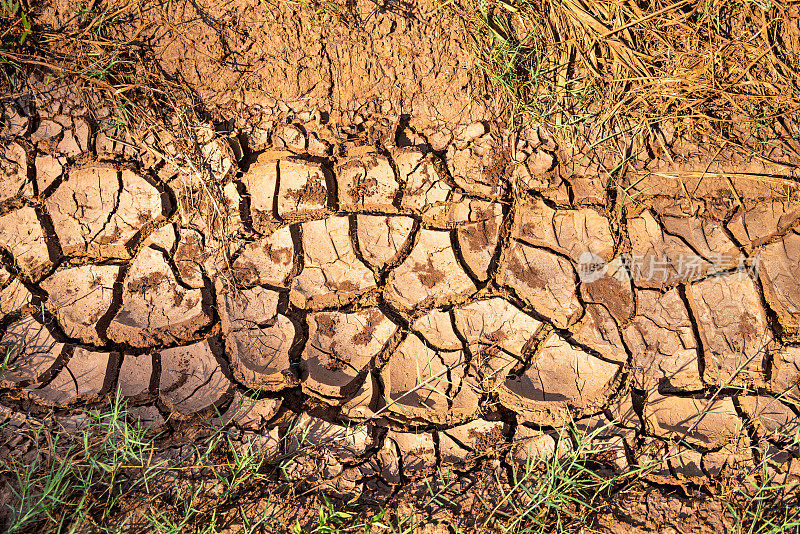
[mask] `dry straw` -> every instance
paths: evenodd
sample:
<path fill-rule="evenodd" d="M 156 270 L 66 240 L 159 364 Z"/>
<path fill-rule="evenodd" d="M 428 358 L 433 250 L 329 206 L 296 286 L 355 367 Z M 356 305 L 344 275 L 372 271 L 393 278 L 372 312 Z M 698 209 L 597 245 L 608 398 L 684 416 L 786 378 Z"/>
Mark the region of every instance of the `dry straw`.
<path fill-rule="evenodd" d="M 561 131 L 588 123 L 608 125 L 607 132 L 632 128 L 649 133 L 658 128 L 687 134 L 694 140 L 742 139 L 765 127 L 788 135 L 800 105 L 799 71 L 800 67 L 799 2 L 763 0 L 681 0 L 677 2 L 546 0 L 498 1 L 493 5 L 460 8 L 470 20 L 478 55 L 490 80 L 505 89 L 507 101 L 518 115 Z"/>

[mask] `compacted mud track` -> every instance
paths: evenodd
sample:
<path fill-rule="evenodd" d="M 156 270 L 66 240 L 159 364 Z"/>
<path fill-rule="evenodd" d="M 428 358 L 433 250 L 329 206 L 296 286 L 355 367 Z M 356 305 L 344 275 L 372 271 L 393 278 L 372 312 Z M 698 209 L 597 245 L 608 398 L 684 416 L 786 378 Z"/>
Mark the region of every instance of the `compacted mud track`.
<path fill-rule="evenodd" d="M 413 129 L 406 120 L 370 119 L 351 131 L 329 127 L 318 114 L 257 126 L 237 136 L 199 132 L 206 168 L 198 169 L 179 157 L 177 147 L 117 140 L 105 128 L 102 102 L 86 102 L 69 89 L 37 85 L 25 114 L 8 105 L 0 187 L 0 341 L 8 355 L 1 378 L 5 419 L 51 411 L 66 424 L 80 425 L 79 408 L 97 405 L 116 390 L 130 402 L 132 416 L 158 429 L 200 420 L 235 425 L 276 453 L 285 432 L 300 432 L 313 443 L 326 443 L 324 469 L 298 461 L 293 477 L 322 480 L 342 495 L 397 486 L 446 466 L 467 470 L 489 450 L 507 465 L 549 455 L 573 444 L 560 430 L 573 421 L 586 433 L 597 429 L 610 467 L 621 469 L 667 457 L 647 474 L 654 479 L 704 482 L 756 463 L 789 475 L 797 470 L 796 451 L 787 447 L 800 419 L 794 405 L 800 394 L 800 208 L 793 182 L 763 175 L 650 173 L 623 188 L 612 188 L 590 172 L 566 171 L 558 147 L 541 132 L 528 130 L 512 137 L 490 123 L 476 122 L 449 129 Z M 287 431 L 288 415 L 303 414 Z"/>

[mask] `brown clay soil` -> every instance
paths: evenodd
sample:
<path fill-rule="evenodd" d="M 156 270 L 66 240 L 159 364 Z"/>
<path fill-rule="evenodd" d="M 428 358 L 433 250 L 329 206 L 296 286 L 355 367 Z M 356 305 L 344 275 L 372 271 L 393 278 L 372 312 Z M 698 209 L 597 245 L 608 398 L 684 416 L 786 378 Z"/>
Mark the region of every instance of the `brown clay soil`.
<path fill-rule="evenodd" d="M 677 137 L 663 137 L 661 156 L 643 146 L 632 173 L 610 176 L 610 156 L 537 127 L 512 128 L 479 70 L 461 20 L 435 2 L 355 2 L 342 6 L 236 1 L 212 5 L 141 2 L 106 25 L 103 38 L 125 41 L 143 51 L 164 81 L 159 102 L 177 85 L 191 95 L 185 111 L 174 107 L 165 123 L 120 129 L 113 105 L 84 74 L 64 80 L 33 71 L 19 92 L 4 99 L 0 169 L 0 341 L 12 355 L 0 378 L 3 419 L 16 429 L 51 416 L 69 428 L 80 428 L 82 409 L 99 405 L 117 390 L 132 404 L 132 416 L 168 433 L 163 446 L 179 455 L 193 434 L 185 430 L 210 421 L 235 429 L 241 441 L 260 439 L 267 453 L 277 455 L 286 432 L 303 432 L 324 450 L 298 456 L 283 479 L 348 499 L 412 504 L 440 467 L 456 474 L 454 515 L 484 517 L 487 501 L 512 484 L 515 467 L 577 445 L 560 431 L 574 419 L 604 453 L 597 469 L 620 472 L 662 458 L 596 518 L 596 529 L 608 532 L 713 532 L 733 528 L 713 489 L 745 472 L 796 481 L 800 353 L 800 199 L 792 159 L 759 158 Z M 74 1 L 39 5 L 38 19 L 67 35 L 79 35 Z M 11 433 L 0 440 L 0 455 L 21 455 L 37 443 L 17 441 Z M 239 401 L 252 397 L 255 407 L 235 414 Z"/>
<path fill-rule="evenodd" d="M 270 108 L 279 103 L 282 111 L 308 109 L 336 115 L 356 112 L 411 115 L 448 121 L 480 120 L 490 118 L 491 109 L 461 20 L 434 2 L 360 2 L 303 5 L 295 2 L 234 1 L 209 4 L 190 2 L 141 2 L 120 14 L 118 22 L 105 22 L 104 33 L 146 51 L 166 79 L 191 88 L 214 117 L 242 117 L 242 110 L 260 106 Z M 59 31 L 81 33 L 74 1 L 57 1 L 43 5 L 41 19 Z"/>

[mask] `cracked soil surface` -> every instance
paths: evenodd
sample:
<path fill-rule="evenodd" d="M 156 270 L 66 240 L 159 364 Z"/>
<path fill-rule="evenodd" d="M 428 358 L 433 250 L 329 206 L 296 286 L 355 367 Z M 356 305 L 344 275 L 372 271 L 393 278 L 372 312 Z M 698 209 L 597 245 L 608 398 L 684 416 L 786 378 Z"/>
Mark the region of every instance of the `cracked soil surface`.
<path fill-rule="evenodd" d="M 648 475 L 654 482 L 705 484 L 745 466 L 763 465 L 790 478 L 800 475 L 798 452 L 789 446 L 800 419 L 800 208 L 796 182 L 777 178 L 766 168 L 759 174 L 651 173 L 624 184 L 634 203 L 604 183 L 595 167 L 580 166 L 544 132 L 533 129 L 512 135 L 495 122 L 418 123 L 378 113 L 352 127 L 325 121 L 319 113 L 290 109 L 282 102 L 260 109 L 261 121 L 220 134 L 209 125 L 197 135 L 209 169 L 201 175 L 180 164 L 180 146 L 119 140 L 107 133 L 108 107 L 69 86 L 48 86 L 37 80 L 23 110 L 18 102 L 7 102 L 0 165 L 0 340 L 10 358 L 0 378 L 3 394 L 0 418 L 17 422 L 51 413 L 71 427 L 81 426 L 80 408 L 97 406 L 117 389 L 131 403 L 133 416 L 155 428 L 178 428 L 185 422 L 208 421 L 239 427 L 243 440 L 258 439 L 277 455 L 280 439 L 301 431 L 313 444 L 334 441 L 321 455 L 298 460 L 287 476 L 322 483 L 342 496 L 396 491 L 446 465 L 466 473 L 481 461 L 499 469 L 574 446 L 559 430 L 572 421 L 587 431 L 604 427 L 596 439 L 605 444 L 609 467 L 623 470 L 661 454 L 669 457 Z M 303 413 L 298 423 L 287 429 L 289 416 Z"/>

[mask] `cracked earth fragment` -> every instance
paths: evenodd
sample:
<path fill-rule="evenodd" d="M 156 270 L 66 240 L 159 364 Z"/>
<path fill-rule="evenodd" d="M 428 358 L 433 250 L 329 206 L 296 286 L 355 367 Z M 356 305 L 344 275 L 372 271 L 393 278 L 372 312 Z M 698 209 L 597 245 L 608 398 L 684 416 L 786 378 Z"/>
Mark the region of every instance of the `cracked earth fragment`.
<path fill-rule="evenodd" d="M 238 289 L 234 287 L 227 287 L 223 281 L 219 279 L 216 282 L 217 303 L 222 331 L 226 333 L 236 330 L 258 327 L 271 321 L 277 316 L 280 293 L 260 287 L 256 287 L 248 289 Z"/>
<path fill-rule="evenodd" d="M 28 393 L 29 397 L 42 404 L 51 406 L 64 407 L 75 402 L 97 400 L 113 381 L 112 368 L 115 356 L 108 353 L 92 351 L 77 346 L 64 368 L 47 385 L 37 389 L 31 389 Z"/>
<path fill-rule="evenodd" d="M 669 464 L 672 471 L 679 480 L 690 482 L 697 484 L 701 484 L 706 482 L 705 472 L 702 469 L 702 453 L 698 451 L 681 446 L 678 449 L 669 460 Z"/>
<path fill-rule="evenodd" d="M 682 282 L 688 282 L 701 278 L 707 274 L 721 271 L 736 266 L 739 258 L 737 254 L 729 255 L 730 250 L 715 251 L 711 258 L 700 255 L 681 238 L 666 233 L 650 211 L 645 211 L 639 216 L 628 220 L 627 224 L 631 247 L 630 272 L 634 282 L 637 286 L 658 288 Z M 672 219 L 671 223 L 674 229 L 689 234 L 703 248 L 708 249 L 712 246 L 722 247 L 718 242 L 725 243 L 725 236 L 718 231 L 714 236 L 709 237 L 703 234 L 704 227 L 699 221 L 695 223 L 679 223 L 680 219 Z"/>
<path fill-rule="evenodd" d="M 160 344 L 191 340 L 196 337 L 199 331 L 211 324 L 211 318 L 205 309 L 203 291 L 199 289 L 188 289 L 178 284 L 176 278 L 163 253 L 152 248 L 147 247 L 142 249 L 132 263 L 126 279 L 123 284 L 122 307 L 108 326 L 107 335 L 113 341 L 139 347 L 148 347 Z"/>
<path fill-rule="evenodd" d="M 402 420 L 409 420 L 419 419 L 442 424 L 459 422 L 471 417 L 477 408 L 478 394 L 464 376 L 465 361 L 463 351 L 439 351 L 425 345 L 421 339 L 414 334 L 409 334 L 394 352 L 380 373 L 386 388 L 389 413 Z"/>
<path fill-rule="evenodd" d="M 280 218 L 297 220 L 323 216 L 327 214 L 328 191 L 328 183 L 330 172 L 321 164 L 301 160 L 285 159 L 279 161 L 278 168 L 279 177 L 278 184 L 277 213 Z"/>
<path fill-rule="evenodd" d="M 466 297 L 477 289 L 472 281 L 459 265 L 452 249 L 449 232 L 421 229 L 417 243 L 410 254 L 402 264 L 390 272 L 386 283 L 385 296 L 389 302 L 401 309 L 408 309 L 418 306 L 437 306 L 455 302 Z"/>
<path fill-rule="evenodd" d="M 20 310 L 31 303 L 32 295 L 28 289 L 22 283 L 19 278 L 3 267 L 0 267 L 0 320 L 11 314 Z"/>
<path fill-rule="evenodd" d="M 779 443 L 792 444 L 800 429 L 800 422 L 792 409 L 778 398 L 763 395 L 755 396 L 741 396 L 736 399 L 738 403 L 758 437 Z"/>
<path fill-rule="evenodd" d="M 785 333 L 795 338 L 800 337 L 800 235 L 794 230 L 780 240 L 764 246 L 760 253 L 756 256 L 760 261 L 758 266 L 765 298 L 769 306 L 776 314 L 779 322 Z"/>
<path fill-rule="evenodd" d="M 364 426 L 352 429 L 345 426 L 335 424 L 307 414 L 302 414 L 294 423 L 284 439 L 287 454 L 298 451 L 302 448 L 317 445 L 323 446 L 329 452 L 339 461 L 347 461 L 362 456 L 374 442 L 368 427 Z"/>
<path fill-rule="evenodd" d="M 551 320 L 558 328 L 566 328 L 578 319 L 583 310 L 576 294 L 576 274 L 570 262 L 550 252 L 523 244 L 513 240 L 505 253 L 498 276 L 498 283 L 505 285 L 513 290 L 537 312 Z"/>
<path fill-rule="evenodd" d="M 335 169 L 339 202 L 339 208 L 344 211 L 354 212 L 359 211 L 391 213 L 397 211 L 394 201 L 398 194 L 400 187 L 395 178 L 394 171 L 386 157 L 372 154 L 362 157 L 346 160 L 337 165 Z"/>
<path fill-rule="evenodd" d="M 53 266 L 50 253 L 45 235 L 35 210 L 31 207 L 24 207 L 0 217 L 0 247 L 8 251 L 13 257 L 23 274 L 35 282 L 40 280 Z"/>
<path fill-rule="evenodd" d="M 225 376 L 208 340 L 203 340 L 190 345 L 160 351 L 161 372 L 159 380 L 159 398 L 171 411 L 179 416 L 189 416 L 207 409 L 219 401 L 229 390 L 231 383 Z"/>
<path fill-rule="evenodd" d="M 226 411 L 212 421 L 212 424 L 223 426 L 232 423 L 240 428 L 248 430 L 259 430 L 277 414 L 282 404 L 282 399 L 276 398 L 262 398 L 258 399 L 250 397 L 236 390 L 234 395 Z"/>
<path fill-rule="evenodd" d="M 772 200 L 765 200 L 746 207 L 741 206 L 726 225 L 735 239 L 747 249 L 750 250 L 767 242 L 775 236 L 784 234 L 789 228 L 797 224 L 800 214 L 800 206 L 796 203 L 788 204 L 784 201 Z"/>
<path fill-rule="evenodd" d="M 275 219 L 276 207 L 275 198 L 278 176 L 278 161 L 271 159 L 267 159 L 268 154 L 261 154 L 250 166 L 248 172 L 243 175 L 242 182 L 249 196 L 250 204 L 250 213 L 254 228 L 260 232 L 264 232 Z"/>
<path fill-rule="evenodd" d="M 145 396 L 149 393 L 154 368 L 152 354 L 124 354 L 117 376 L 117 388 L 120 394 L 126 397 L 140 397 Z"/>
<path fill-rule="evenodd" d="M 402 460 L 403 472 L 406 476 L 413 477 L 419 477 L 431 473 L 436 467 L 437 462 L 435 446 L 433 435 L 429 433 L 418 433 L 398 432 L 391 430 L 387 432 L 386 441 L 394 444 L 399 451 L 399 455 Z"/>
<path fill-rule="evenodd" d="M 601 266 L 599 272 L 593 262 L 587 265 L 579 263 L 578 268 L 581 281 L 580 291 L 584 303 L 601 305 L 607 310 L 617 323 L 622 325 L 628 323 L 635 311 L 635 296 L 630 275 L 623 258 L 619 256 Z"/>
<path fill-rule="evenodd" d="M 302 224 L 304 260 L 303 270 L 291 283 L 290 300 L 297 306 L 303 308 L 314 308 L 345 305 L 376 285 L 376 280 L 371 270 L 358 259 L 349 236 L 350 226 L 348 217 L 338 216 Z"/>
<path fill-rule="evenodd" d="M 740 256 L 738 249 L 725 232 L 722 224 L 713 220 L 697 218 L 663 216 L 662 221 L 665 232 L 680 237 L 699 255 L 710 262 L 716 270 L 736 265 Z"/>
<path fill-rule="evenodd" d="M 571 339 L 599 353 L 603 358 L 616 363 L 623 364 L 627 362 L 628 355 L 617 323 L 609 312 L 607 307 L 600 304 L 588 303 L 585 306 L 585 314 L 577 324 L 571 329 Z"/>
<path fill-rule="evenodd" d="M 444 179 L 438 171 L 431 155 L 414 150 L 404 150 L 393 154 L 393 158 L 397 167 L 400 180 L 404 182 L 403 195 L 401 201 L 401 207 L 405 210 L 410 210 L 416 213 L 420 213 L 427 208 L 445 203 L 449 197 L 452 188 Z"/>
<path fill-rule="evenodd" d="M 612 235 L 609 220 L 590 208 L 574 210 L 557 210 L 550 207 L 542 200 L 537 199 L 531 202 L 520 203 L 516 208 L 512 231 L 512 236 L 534 246 L 548 248 L 570 257 L 575 262 L 580 261 L 582 254 L 589 252 L 598 256 L 609 263 L 614 255 L 614 239 Z"/>
<path fill-rule="evenodd" d="M 183 283 L 191 288 L 196 289 L 204 287 L 204 281 L 202 265 L 206 255 L 203 240 L 203 236 L 195 230 L 183 228 L 179 230 L 179 241 L 174 255 L 174 259 L 178 275 Z"/>
<path fill-rule="evenodd" d="M 350 420 L 362 422 L 372 419 L 375 415 L 380 405 L 383 405 L 383 401 L 374 371 L 370 371 L 364 379 L 355 394 L 341 406 L 341 413 Z"/>
<path fill-rule="evenodd" d="M 440 350 L 451 351 L 459 350 L 463 349 L 463 343 L 456 333 L 449 312 L 438 310 L 432 310 L 427 313 L 415 319 L 411 325 L 412 330 L 420 335 L 427 343 Z"/>
<path fill-rule="evenodd" d="M 229 358 L 232 373 L 236 379 L 248 387 L 270 391 L 276 391 L 296 385 L 297 379 L 291 365 L 290 352 L 295 339 L 295 326 L 288 317 L 278 314 L 274 321 L 263 326 L 232 331 L 225 334 L 225 351 Z"/>
<path fill-rule="evenodd" d="M 473 356 L 481 351 L 479 347 L 472 348 L 473 345 L 482 345 L 490 350 L 496 347 L 502 348 L 514 356 L 521 357 L 525 349 L 532 346 L 542 326 L 541 322 L 525 313 L 504 299 L 500 298 L 493 298 L 485 300 L 480 300 L 454 309 L 455 325 L 459 332 L 470 346 Z"/>
<path fill-rule="evenodd" d="M 686 293 L 692 315 L 697 323 L 703 354 L 704 367 L 703 379 L 710 384 L 740 385 L 745 384 L 761 385 L 765 379 L 764 366 L 767 349 L 772 339 L 772 334 L 754 281 L 744 271 L 726 275 L 712 277 L 687 287 Z"/>
<path fill-rule="evenodd" d="M 591 442 L 597 458 L 606 464 L 614 467 L 619 471 L 624 471 L 630 468 L 628 461 L 628 451 L 635 447 L 636 435 L 635 430 L 618 426 L 613 423 L 603 414 L 589 417 L 576 422 L 575 428 L 578 435 L 577 439 L 578 443 L 584 443 Z"/>
<path fill-rule="evenodd" d="M 712 449 L 721 447 L 735 442 L 744 431 L 743 422 L 738 416 L 731 398 L 721 398 L 711 401 L 700 398 L 670 397 L 662 395 L 655 391 L 650 391 L 644 409 L 644 420 L 647 431 L 652 435 L 665 438 L 681 436 L 689 443 Z"/>
<path fill-rule="evenodd" d="M 395 431 L 389 430 L 380 449 L 366 461 L 365 467 L 379 475 L 383 483 L 393 486 L 401 485 L 400 452 L 396 442 L 388 437 Z"/>
<path fill-rule="evenodd" d="M 0 202 L 22 195 L 29 196 L 33 196 L 33 187 L 27 176 L 27 156 L 23 147 L 17 143 L 10 143 L 2 148 L 2 154 L 0 154 Z"/>
<path fill-rule="evenodd" d="M 771 354 L 772 365 L 771 367 L 769 389 L 775 394 L 781 396 L 800 402 L 800 347 L 792 345 L 783 347 Z"/>
<path fill-rule="evenodd" d="M 451 465 L 463 469 L 474 465 L 479 457 L 493 454 L 505 441 L 504 431 L 506 424 L 501 421 L 488 421 L 477 419 L 468 423 L 451 428 L 438 433 L 439 443 L 439 454 L 441 462 L 446 465 Z"/>
<path fill-rule="evenodd" d="M 233 262 L 233 275 L 242 285 L 249 286 L 261 284 L 267 284 L 275 286 L 285 286 L 294 269 L 294 245 L 291 233 L 290 227 L 286 226 L 276 230 L 268 236 L 245 245 L 241 253 Z"/>
<path fill-rule="evenodd" d="M 517 464 L 533 466 L 550 460 L 556 454 L 556 441 L 551 435 L 540 430 L 533 429 L 523 425 L 517 426 L 513 439 L 510 456 Z"/>
<path fill-rule="evenodd" d="M 373 359 L 381 350 L 397 328 L 379 309 L 375 307 L 353 313 L 333 312 L 321 312 L 309 314 L 308 318 L 309 330 L 309 337 L 302 355 L 301 367 L 304 377 L 302 384 L 303 390 L 311 394 L 326 397 L 343 398 L 355 393 L 355 389 L 359 384 L 358 378 L 363 378 Z"/>
<path fill-rule="evenodd" d="M 387 266 L 396 264 L 401 258 L 401 254 L 408 245 L 408 241 L 411 236 L 414 226 L 414 219 L 409 217 L 370 215 L 358 214 L 356 218 L 358 245 L 360 251 L 367 264 L 374 269 L 380 270 Z"/>
<path fill-rule="evenodd" d="M 753 459 L 752 451 L 748 445 L 740 440 L 736 443 L 724 445 L 720 450 L 706 452 L 703 456 L 702 465 L 710 477 L 718 478 L 722 476 L 732 477 L 737 473 L 752 472 L 757 468 Z"/>
<path fill-rule="evenodd" d="M 50 187 L 62 174 L 63 166 L 66 162 L 66 158 L 57 158 L 51 155 L 40 155 L 35 158 L 36 176 L 36 182 L 39 194 L 45 193 Z"/>
<path fill-rule="evenodd" d="M 654 387 L 667 391 L 695 391 L 702 390 L 704 385 L 699 374 L 698 348 L 690 316 L 676 288 L 663 293 L 652 290 L 642 290 L 638 292 L 637 313 L 631 323 L 624 331 L 625 339 L 633 355 L 633 375 L 638 387 L 645 390 Z"/>
<path fill-rule="evenodd" d="M 132 239 L 146 225 L 160 221 L 164 216 L 164 202 L 159 191 L 143 178 L 131 171 L 99 166 L 91 166 L 72 171 L 68 177 L 45 202 L 63 251 L 66 255 L 88 255 L 94 257 L 130 258 L 129 246 Z"/>
<path fill-rule="evenodd" d="M 65 344 L 57 340 L 46 326 L 37 321 L 33 316 L 26 316 L 7 326 L 4 333 L 0 339 L 0 347 L 7 362 L 0 382 L 0 387 L 12 387 L 17 384 L 42 382 L 47 379 L 50 371 L 65 348 Z"/>
<path fill-rule="evenodd" d="M 174 250 L 178 237 L 175 229 L 175 225 L 171 223 L 168 223 L 152 231 L 142 243 L 143 248 L 152 245 L 165 251 L 170 252 Z"/>
<path fill-rule="evenodd" d="M 496 155 L 490 146 L 481 146 L 477 151 L 480 155 L 476 154 L 476 150 L 467 148 L 459 149 L 452 145 L 448 148 L 446 158 L 448 167 L 452 174 L 455 183 L 466 191 L 490 198 L 496 198 L 501 195 L 504 183 L 501 170 L 496 169 L 499 167 Z"/>
<path fill-rule="evenodd" d="M 502 206 L 498 203 L 493 203 L 486 205 L 481 205 L 474 203 L 470 206 L 476 210 L 475 214 L 468 216 L 469 221 L 479 221 L 457 227 L 456 234 L 461 255 L 472 274 L 482 281 L 487 281 L 489 274 L 490 264 L 497 251 L 498 239 L 503 217 Z"/>
<path fill-rule="evenodd" d="M 47 307 L 56 315 L 66 335 L 90 344 L 100 345 L 104 343 L 103 332 L 98 331 L 98 324 L 110 309 L 114 295 L 114 288 L 122 268 L 114 265 L 88 265 L 59 270 L 41 283 L 41 287 L 48 293 Z"/>
<path fill-rule="evenodd" d="M 541 425 L 558 426 L 565 424 L 573 417 L 601 409 L 612 392 L 619 366 L 603 361 L 573 346 L 556 334 L 552 334 L 537 351 L 527 369 L 518 374 L 512 374 L 507 370 L 497 389 L 498 398 L 503 405 L 516 412 L 521 420 Z"/>
<path fill-rule="evenodd" d="M 421 221 L 424 227 L 432 229 L 446 230 L 456 228 L 473 223 L 487 222 L 487 214 L 492 214 L 501 210 L 501 206 L 496 202 L 469 198 L 460 193 L 453 192 L 447 202 L 427 207 L 421 214 Z"/>

